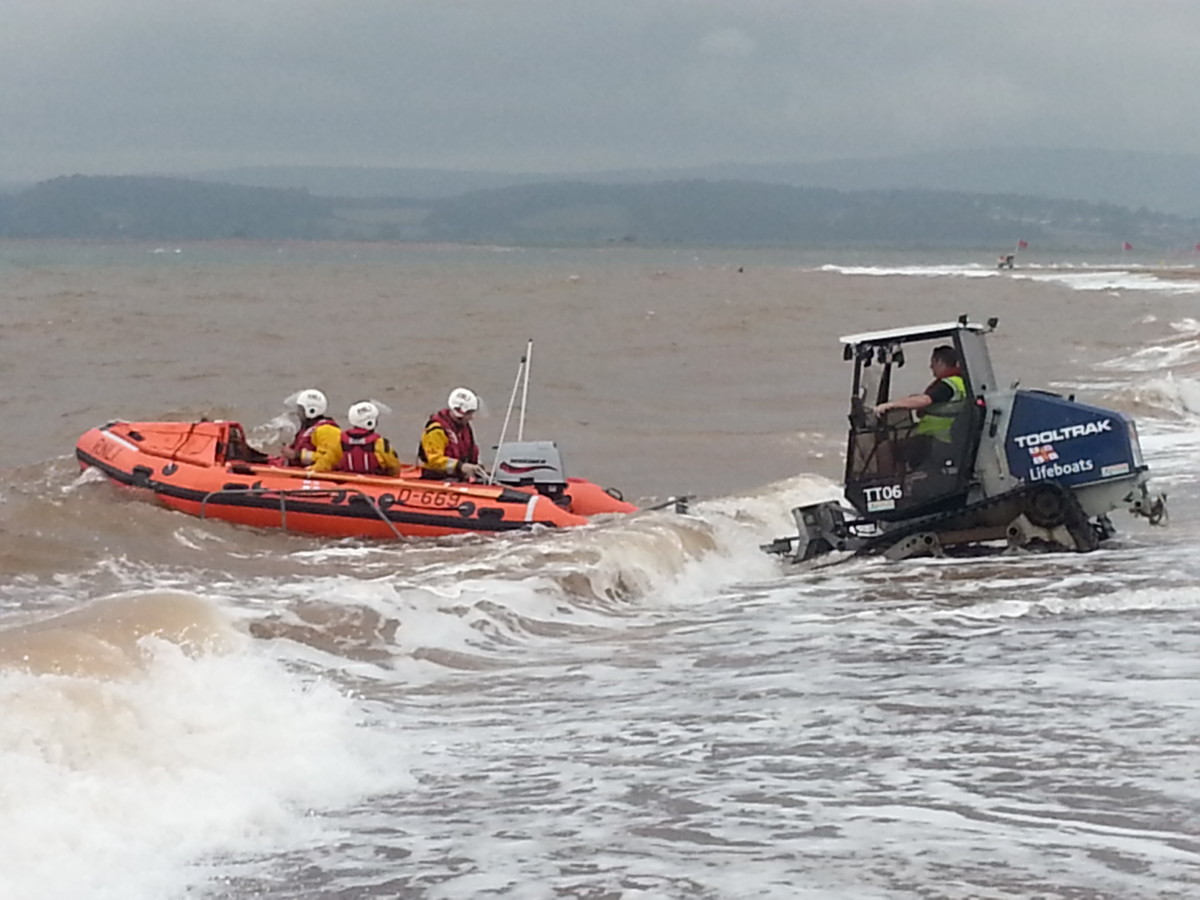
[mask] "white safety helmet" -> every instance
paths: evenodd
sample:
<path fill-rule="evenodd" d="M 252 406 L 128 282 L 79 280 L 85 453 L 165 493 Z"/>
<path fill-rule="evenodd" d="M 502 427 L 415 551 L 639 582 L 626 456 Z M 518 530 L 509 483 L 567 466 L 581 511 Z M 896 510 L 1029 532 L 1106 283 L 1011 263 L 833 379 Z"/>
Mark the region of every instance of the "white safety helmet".
<path fill-rule="evenodd" d="M 447 405 L 450 410 L 462 414 L 478 410 L 480 406 L 479 398 L 474 392 L 464 387 L 455 388 L 450 394 Z"/>
<path fill-rule="evenodd" d="M 290 400 L 301 409 L 306 419 L 312 419 L 324 414 L 329 406 L 326 396 L 320 391 L 315 389 L 305 389 L 294 395 Z"/>
<path fill-rule="evenodd" d="M 374 430 L 381 412 L 380 408 L 373 401 L 361 401 L 350 407 L 348 413 L 348 421 L 352 427 Z"/>

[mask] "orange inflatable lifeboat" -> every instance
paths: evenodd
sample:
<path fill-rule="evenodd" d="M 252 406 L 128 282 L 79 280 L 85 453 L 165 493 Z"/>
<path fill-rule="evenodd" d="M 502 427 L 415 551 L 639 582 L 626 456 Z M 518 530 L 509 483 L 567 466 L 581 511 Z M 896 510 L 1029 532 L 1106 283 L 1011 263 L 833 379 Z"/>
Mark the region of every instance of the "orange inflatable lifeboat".
<path fill-rule="evenodd" d="M 94 467 L 116 483 L 148 491 L 164 505 L 198 517 L 334 537 L 395 538 L 527 530 L 535 526 L 568 527 L 586 524 L 592 515 L 637 511 L 617 494 L 584 480 L 562 477 L 561 460 L 552 441 L 503 444 L 497 454 L 496 483 L 488 485 L 422 480 L 416 467 L 408 467 L 397 477 L 333 473 L 308 474 L 304 469 L 269 465 L 265 456 L 249 446 L 239 423 L 203 420 L 198 422 L 114 422 L 85 432 L 76 444 L 76 456 L 82 468 Z"/>

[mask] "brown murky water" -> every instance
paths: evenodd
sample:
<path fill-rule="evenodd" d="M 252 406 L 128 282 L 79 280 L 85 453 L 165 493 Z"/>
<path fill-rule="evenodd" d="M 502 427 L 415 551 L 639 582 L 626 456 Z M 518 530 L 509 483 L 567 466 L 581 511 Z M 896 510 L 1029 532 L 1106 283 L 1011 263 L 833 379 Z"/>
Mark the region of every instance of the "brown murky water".
<path fill-rule="evenodd" d="M 1196 736 L 1200 731 L 1196 465 L 1200 460 L 1200 279 L 1191 270 L 1034 259 L 1011 274 L 989 270 L 992 251 L 961 255 L 620 248 L 586 251 L 336 245 L 21 245 L 0 245 L 0 403 L 10 434 L 0 472 L 0 797 L 12 861 L 0 871 L 0 897 L 790 898 L 794 897 L 1071 898 L 1187 897 L 1200 888 Z M 1151 465 L 1173 497 L 1168 532 L 1119 521 L 1124 536 L 1106 553 L 890 564 L 874 560 L 798 574 L 760 553 L 757 545 L 789 528 L 789 508 L 840 479 L 849 374 L 839 335 L 958 318 L 1001 319 L 990 345 L 998 375 L 1137 414 Z M 652 513 L 571 533 L 386 545 L 324 541 L 188 519 L 79 476 L 72 454 L 78 434 L 109 419 L 232 417 L 249 426 L 275 417 L 288 393 L 317 385 L 338 412 L 367 396 L 393 407 L 380 426 L 404 452 L 455 384 L 476 388 L 491 410 L 476 426 L 482 445 L 496 442 L 527 340 L 535 342 L 525 437 L 558 440 L 570 471 L 642 499 L 697 494 L 692 516 Z M 928 370 L 915 364 L 902 389 L 921 389 Z"/>
<path fill-rule="evenodd" d="M 841 334 L 958 317 L 1001 318 L 993 349 L 998 369 L 1040 384 L 1152 339 L 1193 304 L 1186 296 L 1087 291 L 1011 278 L 854 277 L 762 251 L 520 251 L 301 245 L 113 249 L 86 246 L 17 251 L 0 272 L 3 330 L 4 413 L 26 436 L 9 449 L 7 464 L 35 463 L 71 450 L 76 435 L 102 421 L 208 415 L 239 419 L 248 426 L 277 414 L 284 396 L 310 384 L 326 390 L 336 411 L 370 395 L 386 401 L 395 411 L 383 427 L 400 448 L 414 446 L 426 416 L 457 383 L 469 384 L 484 396 L 492 415 L 477 426 L 483 441 L 496 441 L 526 341 L 535 341 L 526 437 L 557 439 L 577 473 L 641 496 L 745 490 L 804 470 L 840 475 L 828 452 L 839 447 L 848 381 L 837 340 Z"/>

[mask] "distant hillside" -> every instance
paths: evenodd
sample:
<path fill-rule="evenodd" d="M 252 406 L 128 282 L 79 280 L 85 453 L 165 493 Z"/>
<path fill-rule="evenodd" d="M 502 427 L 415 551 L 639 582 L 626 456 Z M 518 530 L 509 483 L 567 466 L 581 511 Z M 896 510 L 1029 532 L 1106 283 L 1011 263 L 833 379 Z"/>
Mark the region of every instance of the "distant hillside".
<path fill-rule="evenodd" d="M 1161 247 L 1193 245 L 1200 223 L 1154 213 L 1134 213 L 1124 207 L 1016 196 L 906 190 L 844 192 L 748 182 L 685 181 L 639 185 L 550 184 L 473 192 L 435 204 L 425 222 L 432 239 L 518 244 L 562 241 L 708 244 L 851 245 L 906 247 L 958 247 L 1007 246 L 1021 238 L 1045 247 L 1086 248 L 1112 246 L 1126 240 Z"/>
<path fill-rule="evenodd" d="M 165 178 L 70 176 L 47 181 L 8 197 L 0 197 L 0 236 L 38 238 L 173 239 L 177 240 L 230 238 L 273 239 L 324 237 L 321 222 L 330 218 L 331 201 L 312 197 L 306 191 L 243 187 Z"/>
<path fill-rule="evenodd" d="M 746 181 L 687 181 L 609 185 L 568 182 L 507 187 L 430 200 L 317 197 L 302 189 L 250 187 L 166 178 L 70 176 L 49 181 L 0 200 L 0 236 L 19 238 L 75 238 L 171 240 L 272 239 L 423 241 L 540 245 L 646 244 L 1004 248 L 1023 238 L 1041 249 L 1105 249 L 1130 241 L 1140 248 L 1190 249 L 1200 237 L 1200 221 L 1112 205 L 1008 195 L 974 194 L 924 190 L 835 191 Z"/>
<path fill-rule="evenodd" d="M 229 169 L 196 174 L 203 180 L 258 186 L 304 188 L 314 195 L 352 197 L 404 197 L 427 200 L 446 198 L 477 190 L 571 181 L 592 184 L 641 184 L 671 181 L 748 181 L 845 191 L 922 189 L 980 194 L 1013 194 L 1142 208 L 1187 217 L 1200 217 L 1200 156 L 1065 149 L 984 149 L 894 157 L 841 159 L 805 163 L 725 164 L 700 167 L 532 174 L 403 168 L 342 167 L 261 167 Z"/>
<path fill-rule="evenodd" d="M 873 159 L 845 159 L 806 164 L 718 165 L 695 170 L 694 176 L 709 179 L 746 179 L 783 184 L 851 190 L 894 189 L 923 189 L 959 192 L 1026 195 L 1052 199 L 1069 199 L 1152 210 L 1187 217 L 1200 217 L 1200 157 L 1144 153 L 1124 153 L 1090 150 L 988 149 Z"/>

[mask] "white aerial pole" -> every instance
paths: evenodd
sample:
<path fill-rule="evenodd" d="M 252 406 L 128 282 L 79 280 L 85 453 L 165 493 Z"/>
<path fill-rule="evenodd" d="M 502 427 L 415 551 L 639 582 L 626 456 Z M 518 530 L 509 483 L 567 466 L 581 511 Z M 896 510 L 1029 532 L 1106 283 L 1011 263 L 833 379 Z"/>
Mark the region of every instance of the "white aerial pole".
<path fill-rule="evenodd" d="M 522 395 L 520 416 L 518 424 L 517 440 L 522 442 L 526 410 L 533 343 L 531 338 L 527 344 L 527 350 L 524 359 L 524 381 Z"/>
<path fill-rule="evenodd" d="M 521 357 L 516 376 L 497 445 L 497 449 L 503 446 L 508 427 L 515 402 L 517 392 L 521 384 L 523 373 L 527 362 L 526 357 Z M 489 477 L 489 482 L 494 482 L 499 460 L 499 453 L 493 463 L 493 467 Z"/>

